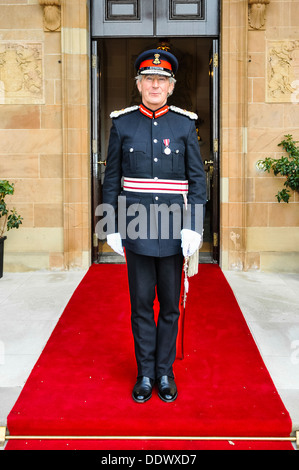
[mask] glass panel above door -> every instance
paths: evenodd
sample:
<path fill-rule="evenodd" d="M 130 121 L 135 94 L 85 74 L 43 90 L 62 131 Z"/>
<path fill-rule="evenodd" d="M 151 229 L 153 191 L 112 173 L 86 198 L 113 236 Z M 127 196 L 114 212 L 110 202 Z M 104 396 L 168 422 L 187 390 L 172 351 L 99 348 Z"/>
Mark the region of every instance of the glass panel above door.
<path fill-rule="evenodd" d="M 170 9 L 170 20 L 177 19 L 196 19 L 200 20 L 204 19 L 204 0 L 191 1 L 187 1 L 171 0 Z"/>
<path fill-rule="evenodd" d="M 137 0 L 128 1 L 124 1 L 106 0 L 106 20 L 122 20 L 126 19 L 133 20 L 140 20 L 138 12 L 140 8 L 139 1 Z"/>
<path fill-rule="evenodd" d="M 219 33 L 220 5 L 220 0 L 91 0 L 91 14 L 92 38 L 107 37 L 148 37 L 203 36 L 217 37 Z"/>

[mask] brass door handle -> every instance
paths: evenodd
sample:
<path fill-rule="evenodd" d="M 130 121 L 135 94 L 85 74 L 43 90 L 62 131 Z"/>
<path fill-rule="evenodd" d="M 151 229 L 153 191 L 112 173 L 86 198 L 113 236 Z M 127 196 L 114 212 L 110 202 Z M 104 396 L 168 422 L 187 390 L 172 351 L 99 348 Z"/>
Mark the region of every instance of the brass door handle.
<path fill-rule="evenodd" d="M 213 165 L 214 161 L 212 160 L 205 160 L 204 163 L 206 165 Z"/>
<path fill-rule="evenodd" d="M 98 164 L 102 164 L 106 166 L 107 163 L 106 160 L 104 161 L 98 161 Z"/>

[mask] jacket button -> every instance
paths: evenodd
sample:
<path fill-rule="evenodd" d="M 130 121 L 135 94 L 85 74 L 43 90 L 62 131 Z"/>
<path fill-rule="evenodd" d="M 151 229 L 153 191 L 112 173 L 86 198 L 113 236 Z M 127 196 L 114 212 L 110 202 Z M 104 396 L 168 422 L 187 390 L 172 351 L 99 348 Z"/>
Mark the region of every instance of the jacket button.
<path fill-rule="evenodd" d="M 159 199 L 158 195 L 157 197 L 156 195 L 155 200 L 158 201 Z"/>
<path fill-rule="evenodd" d="M 158 158 L 154 158 L 154 162 L 158 162 Z"/>
<path fill-rule="evenodd" d="M 156 139 L 154 139 L 153 142 L 156 143 L 159 141 Z"/>
<path fill-rule="evenodd" d="M 132 152 L 135 150 L 132 148 L 130 148 L 129 151 Z"/>

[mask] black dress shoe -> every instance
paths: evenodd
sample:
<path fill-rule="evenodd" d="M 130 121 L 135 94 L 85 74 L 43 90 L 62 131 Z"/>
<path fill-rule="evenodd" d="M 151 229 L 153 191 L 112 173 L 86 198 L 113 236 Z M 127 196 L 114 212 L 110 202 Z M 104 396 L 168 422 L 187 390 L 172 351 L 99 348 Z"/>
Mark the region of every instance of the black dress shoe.
<path fill-rule="evenodd" d="M 176 399 L 178 394 L 177 392 L 177 388 L 175 382 L 173 378 L 166 375 L 164 375 L 157 380 L 158 386 L 158 397 L 165 402 L 172 402 Z"/>
<path fill-rule="evenodd" d="M 152 395 L 152 389 L 154 382 L 154 380 L 150 378 L 143 376 L 138 378 L 136 383 L 133 389 L 132 396 L 135 402 L 139 403 L 143 403 L 150 399 Z"/>

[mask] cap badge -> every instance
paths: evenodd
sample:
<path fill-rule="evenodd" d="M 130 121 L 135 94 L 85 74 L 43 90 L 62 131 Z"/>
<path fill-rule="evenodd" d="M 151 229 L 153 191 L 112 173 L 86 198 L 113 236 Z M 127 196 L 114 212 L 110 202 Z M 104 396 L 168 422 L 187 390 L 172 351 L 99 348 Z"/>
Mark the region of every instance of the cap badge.
<path fill-rule="evenodd" d="M 161 64 L 160 58 L 160 54 L 154 54 L 155 59 L 153 60 L 153 64 L 157 65 Z"/>

